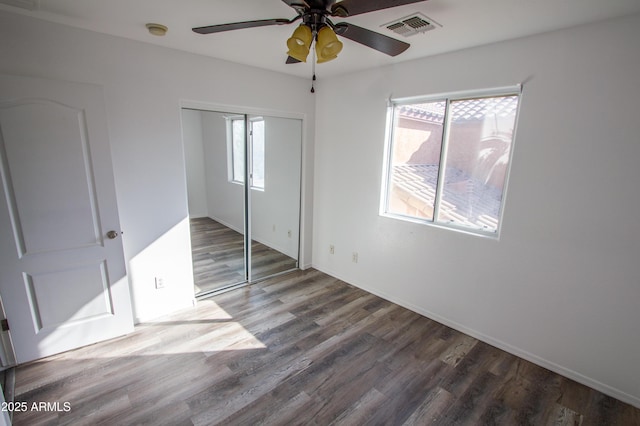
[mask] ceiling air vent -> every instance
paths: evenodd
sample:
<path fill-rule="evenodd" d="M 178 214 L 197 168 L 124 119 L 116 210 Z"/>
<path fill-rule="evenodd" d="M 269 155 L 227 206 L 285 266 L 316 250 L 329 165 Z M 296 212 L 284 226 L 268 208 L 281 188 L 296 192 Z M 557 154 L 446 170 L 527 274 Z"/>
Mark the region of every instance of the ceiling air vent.
<path fill-rule="evenodd" d="M 408 16 L 388 23 L 383 25 L 382 26 L 402 36 L 407 37 L 426 32 L 434 29 L 440 25 L 431 19 L 420 13 L 415 13 Z"/>

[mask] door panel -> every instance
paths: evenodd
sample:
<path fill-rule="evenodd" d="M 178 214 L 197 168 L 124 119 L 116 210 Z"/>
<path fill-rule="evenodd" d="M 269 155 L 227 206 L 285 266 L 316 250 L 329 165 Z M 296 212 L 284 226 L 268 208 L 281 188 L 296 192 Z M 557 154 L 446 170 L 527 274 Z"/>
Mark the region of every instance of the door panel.
<path fill-rule="evenodd" d="M 105 261 L 94 265 L 78 266 L 72 269 L 36 274 L 24 274 L 25 284 L 27 290 L 29 305 L 36 333 L 49 329 L 78 322 L 89 321 L 101 317 L 107 317 L 114 314 L 107 276 Z M 58 290 L 64 287 L 68 289 L 63 293 Z M 69 298 L 74 299 L 69 303 Z"/>
<path fill-rule="evenodd" d="M 24 362 L 128 333 L 133 329 L 133 323 L 121 241 L 102 91 L 98 86 L 11 76 L 0 76 L 0 173 L 2 180 L 0 200 L 0 290 L 10 325 L 17 361 Z M 109 230 L 118 231 L 118 237 L 111 239 L 106 236 Z"/>
<path fill-rule="evenodd" d="M 27 100 L 8 104 L 0 111 L 3 146 L 7 158 L 3 173 L 7 181 L 6 188 L 9 194 L 9 208 L 12 213 L 14 236 L 20 257 L 45 251 L 70 249 L 100 244 L 99 237 L 98 214 L 92 185 L 94 178 L 90 165 L 88 140 L 86 134 L 87 124 L 83 111 L 52 102 Z"/>
<path fill-rule="evenodd" d="M 250 176 L 250 207 L 249 211 L 251 244 L 250 259 L 250 282 L 276 274 L 297 268 L 299 252 L 301 156 L 302 120 L 267 116 L 264 117 L 251 117 L 250 123 L 260 123 L 260 126 L 250 125 L 249 152 L 250 171 L 261 170 L 260 185 L 256 184 L 254 172 Z"/>
<path fill-rule="evenodd" d="M 200 296 L 297 268 L 299 255 L 302 140 L 302 120 L 279 117 L 199 110 L 182 109 L 182 122 L 191 224 L 191 235 L 195 289 L 196 295 Z"/>
<path fill-rule="evenodd" d="M 183 126 L 183 137 L 191 229 L 191 238 L 195 291 L 197 297 L 246 282 L 245 221 L 244 170 L 245 147 L 244 116 L 219 112 L 183 109 L 182 114 Z"/>

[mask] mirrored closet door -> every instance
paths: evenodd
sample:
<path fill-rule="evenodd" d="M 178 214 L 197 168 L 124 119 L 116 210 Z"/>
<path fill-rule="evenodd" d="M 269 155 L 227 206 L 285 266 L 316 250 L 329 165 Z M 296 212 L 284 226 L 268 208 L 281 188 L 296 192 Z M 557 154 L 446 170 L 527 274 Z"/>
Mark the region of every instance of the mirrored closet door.
<path fill-rule="evenodd" d="M 196 296 L 203 296 L 297 268 L 299 249 L 302 120 L 296 119 L 191 109 L 182 109 L 184 147 L 185 155 L 195 290 Z"/>
<path fill-rule="evenodd" d="M 273 117 L 264 117 L 250 116 L 249 121 L 249 163 L 250 167 L 249 176 L 251 182 L 249 202 L 249 226 L 251 238 L 249 273 L 252 281 L 293 269 L 298 267 L 300 202 L 301 120 Z"/>

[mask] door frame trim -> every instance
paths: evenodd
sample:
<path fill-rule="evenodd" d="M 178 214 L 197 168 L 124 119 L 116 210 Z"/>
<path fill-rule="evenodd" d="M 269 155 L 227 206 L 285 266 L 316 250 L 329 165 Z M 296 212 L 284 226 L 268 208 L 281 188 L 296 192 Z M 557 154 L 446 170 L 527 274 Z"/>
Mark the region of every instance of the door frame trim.
<path fill-rule="evenodd" d="M 13 342 L 12 344 L 10 330 L 5 331 L 0 329 L 0 371 L 11 367 L 17 365 L 17 361 L 13 347 Z M 3 305 L 1 295 L 0 297 L 0 320 L 7 320 Z"/>
<path fill-rule="evenodd" d="M 236 114 L 247 117 L 252 115 L 263 116 L 268 116 L 276 118 L 296 119 L 301 121 L 301 135 L 299 204 L 298 255 L 297 262 L 298 268 L 304 269 L 306 254 L 303 249 L 305 246 L 305 232 L 307 225 L 305 219 L 306 191 L 305 191 L 307 179 L 305 163 L 305 158 L 307 158 L 307 120 L 308 114 L 304 113 L 264 108 L 249 107 L 237 105 L 212 102 L 190 99 L 180 99 L 178 103 L 178 117 L 181 117 L 181 111 L 185 109 Z M 229 287 L 243 286 L 254 282 L 248 281 L 244 283 L 235 284 Z M 250 269 L 246 269 L 247 277 L 250 278 Z M 208 296 L 210 292 L 206 292 L 201 296 Z M 184 135 L 184 129 L 181 129 L 181 134 Z M 284 273 L 291 272 L 291 269 L 283 272 Z M 245 207 L 248 201 L 245 198 Z M 250 235 L 248 231 L 244 235 Z M 248 197 L 247 192 L 244 197 Z M 247 217 L 245 220 L 250 221 Z"/>

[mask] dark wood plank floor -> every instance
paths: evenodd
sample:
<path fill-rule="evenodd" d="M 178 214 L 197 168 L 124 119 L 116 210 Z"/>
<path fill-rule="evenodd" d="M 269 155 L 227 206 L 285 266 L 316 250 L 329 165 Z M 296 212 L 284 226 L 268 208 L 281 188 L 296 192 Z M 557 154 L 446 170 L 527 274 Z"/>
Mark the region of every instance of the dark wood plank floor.
<path fill-rule="evenodd" d="M 204 293 L 231 285 L 245 282 L 244 236 L 238 232 L 208 217 L 190 219 L 192 252 L 195 290 L 196 294 Z M 264 277 L 292 269 L 297 268 L 297 260 L 258 242 L 252 240 L 252 277 Z"/>
<path fill-rule="evenodd" d="M 19 367 L 16 372 L 16 401 L 69 403 L 70 411 L 15 413 L 15 425 L 66 424 L 128 425 L 137 424 L 162 425 L 262 425 L 359 425 L 363 424 L 390 425 L 640 425 L 640 410 L 518 358 L 317 271 L 295 271 L 198 302 L 198 307 L 140 326 L 128 336 L 65 353 Z"/>

